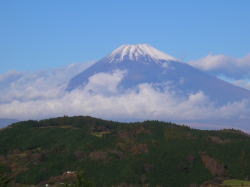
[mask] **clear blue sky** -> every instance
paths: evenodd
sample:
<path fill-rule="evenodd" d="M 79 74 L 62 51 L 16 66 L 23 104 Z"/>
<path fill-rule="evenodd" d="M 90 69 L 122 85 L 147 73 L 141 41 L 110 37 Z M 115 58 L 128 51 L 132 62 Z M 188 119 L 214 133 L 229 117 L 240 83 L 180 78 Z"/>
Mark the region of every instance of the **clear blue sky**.
<path fill-rule="evenodd" d="M 122 44 L 145 43 L 149 43 L 157 48 L 185 61 L 202 57 L 210 53 L 218 54 L 221 53 L 237 57 L 245 55 L 250 52 L 250 0 L 211 0 L 207 1 L 195 0 L 174 0 L 170 1 L 166 0 L 0 0 L 0 73 L 12 70 L 25 71 L 29 70 L 46 69 L 52 67 L 57 67 L 76 62 L 81 62 L 99 59 L 114 49 Z"/>

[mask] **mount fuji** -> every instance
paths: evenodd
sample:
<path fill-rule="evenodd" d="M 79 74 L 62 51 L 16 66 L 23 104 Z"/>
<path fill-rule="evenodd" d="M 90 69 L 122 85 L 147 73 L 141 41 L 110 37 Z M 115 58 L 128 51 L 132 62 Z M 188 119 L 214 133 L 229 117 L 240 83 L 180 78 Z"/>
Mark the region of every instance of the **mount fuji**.
<path fill-rule="evenodd" d="M 10 72 L 0 76 L 0 127 L 7 125 L 6 119 L 15 119 L 19 120 L 34 119 L 41 119 L 55 117 L 65 115 L 71 116 L 80 115 L 87 115 L 109 120 L 122 121 L 134 121 L 155 120 L 170 121 L 189 125 L 200 128 L 238 128 L 250 131 L 249 123 L 250 119 L 250 91 L 233 85 L 177 59 L 146 44 L 139 44 L 135 45 L 124 45 L 116 49 L 105 57 L 95 62 L 77 64 L 73 64 L 66 67 L 48 70 L 41 70 L 37 72 Z"/>
<path fill-rule="evenodd" d="M 160 51 L 149 45 L 145 44 L 139 44 L 135 45 L 123 45 L 115 50 L 111 53 L 71 79 L 68 84 L 66 90 L 70 92 L 76 89 L 85 88 L 92 76 L 102 73 L 106 73 L 123 72 L 123 76 L 118 85 L 119 92 L 123 92 L 129 89 L 135 89 L 141 84 L 147 83 L 152 85 L 156 89 L 160 91 L 168 91 L 174 93 L 179 96 L 184 97 L 194 93 L 201 92 L 205 94 L 215 105 L 222 105 L 246 99 L 250 100 L 250 91 L 233 85 L 208 74 L 185 63 L 165 53 Z"/>

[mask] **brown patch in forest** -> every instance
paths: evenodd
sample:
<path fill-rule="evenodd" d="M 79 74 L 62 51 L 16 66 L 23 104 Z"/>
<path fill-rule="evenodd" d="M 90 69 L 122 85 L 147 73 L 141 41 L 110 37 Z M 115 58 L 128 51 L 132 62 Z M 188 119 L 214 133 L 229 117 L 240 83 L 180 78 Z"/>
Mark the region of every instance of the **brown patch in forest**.
<path fill-rule="evenodd" d="M 74 183 L 75 180 L 76 182 L 77 176 L 76 172 L 72 171 L 67 171 L 62 174 L 62 175 L 51 177 L 47 180 L 45 181 L 41 181 L 43 182 L 39 183 L 40 186 L 44 186 L 46 184 L 51 184 L 51 185 L 63 183 L 70 183 L 68 184 Z"/>
<path fill-rule="evenodd" d="M 119 149 L 123 151 L 128 152 L 130 148 L 130 147 L 127 143 L 119 142 L 116 144 Z"/>
<path fill-rule="evenodd" d="M 141 126 L 142 127 L 139 127 L 127 130 L 120 131 L 118 134 L 118 136 L 120 139 L 125 140 L 133 138 L 141 134 L 149 134 L 151 133 L 150 130 L 146 129 L 145 128 Z"/>
<path fill-rule="evenodd" d="M 56 125 L 52 126 L 40 126 L 38 127 L 43 129 L 46 128 L 56 128 L 69 129 L 79 129 L 79 128 L 71 126 L 72 125 Z"/>
<path fill-rule="evenodd" d="M 14 176 L 15 176 L 29 169 L 27 166 L 28 164 L 32 164 L 34 165 L 38 164 L 42 162 L 46 159 L 46 152 L 43 151 L 39 148 L 31 150 L 23 151 L 16 149 L 13 150 L 8 154 L 4 156 L 2 155 L 0 155 L 0 163 L 7 166 L 11 169 L 11 175 Z"/>
<path fill-rule="evenodd" d="M 150 130 L 146 129 L 142 126 L 139 127 L 134 129 L 132 129 L 132 133 L 134 136 L 142 134 L 149 134 L 152 132 Z"/>
<path fill-rule="evenodd" d="M 133 184 L 129 184 L 125 182 L 121 183 L 117 185 L 112 185 L 112 187 L 140 187 L 138 186 L 143 187 L 148 187 L 151 185 L 147 184 L 143 184 L 137 185 Z M 155 187 L 160 187 L 162 186 L 158 186 L 158 185 Z M 143 180 L 142 178 L 141 180 Z"/>
<path fill-rule="evenodd" d="M 199 187 L 223 187 L 219 184 L 216 184 L 209 181 L 205 182 Z"/>
<path fill-rule="evenodd" d="M 108 155 L 107 152 L 101 151 L 93 151 L 95 152 L 91 152 L 89 155 L 89 158 L 93 160 L 97 160 L 95 161 L 100 160 L 107 160 L 108 159 Z"/>
<path fill-rule="evenodd" d="M 118 137 L 124 141 L 125 139 L 125 141 L 130 139 L 132 136 L 130 132 L 128 131 L 121 131 L 118 133 Z"/>
<path fill-rule="evenodd" d="M 133 154 L 137 154 L 146 153 L 148 152 L 148 148 L 147 144 L 137 144 L 133 146 L 132 145 L 131 151 Z"/>
<path fill-rule="evenodd" d="M 220 184 L 222 183 L 224 179 L 220 177 L 216 177 L 218 178 L 215 178 L 211 180 L 205 181 L 202 185 L 201 183 L 200 187 L 223 187 L 221 186 L 227 187 L 225 186 Z"/>
<path fill-rule="evenodd" d="M 80 151 L 75 151 L 73 154 L 77 160 L 81 160 L 85 158 L 86 158 L 86 154 L 84 152 Z"/>
<path fill-rule="evenodd" d="M 224 140 L 219 137 L 215 136 L 209 136 L 209 140 L 214 143 L 220 144 L 224 144 L 232 142 L 229 140 Z"/>
<path fill-rule="evenodd" d="M 190 140 L 194 140 L 197 139 L 197 136 L 193 135 L 195 134 L 190 133 L 186 133 L 186 138 Z"/>
<path fill-rule="evenodd" d="M 112 130 L 109 126 L 101 125 L 95 125 L 92 129 L 92 131 L 91 129 L 92 134 L 96 134 L 100 133 L 105 134 L 109 134 L 113 131 Z"/>
<path fill-rule="evenodd" d="M 12 172 L 12 176 L 15 176 L 27 170 L 29 168 L 25 167 L 25 164 L 23 164 L 25 161 L 23 158 L 24 156 L 25 158 L 26 154 L 16 154 L 14 155 L 0 156 L 0 163 L 2 163 L 4 165 L 8 166 L 10 168 Z M 27 162 L 27 159 L 26 161 Z"/>
<path fill-rule="evenodd" d="M 201 159 L 202 161 L 205 166 L 210 172 L 212 175 L 219 176 L 226 176 L 227 174 L 226 166 L 221 163 L 207 154 L 206 152 L 202 152 L 200 153 Z"/>
<path fill-rule="evenodd" d="M 186 159 L 190 164 L 194 162 L 195 158 L 192 154 L 190 154 L 186 156 Z"/>

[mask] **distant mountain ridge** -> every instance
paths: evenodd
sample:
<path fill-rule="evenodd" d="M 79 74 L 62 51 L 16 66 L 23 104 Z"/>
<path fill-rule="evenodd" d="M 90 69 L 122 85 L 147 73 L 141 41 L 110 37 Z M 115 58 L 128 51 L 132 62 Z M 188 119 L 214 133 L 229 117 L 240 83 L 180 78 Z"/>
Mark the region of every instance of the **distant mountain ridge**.
<path fill-rule="evenodd" d="M 2 128 L 12 124 L 13 123 L 18 122 L 18 120 L 14 119 L 1 119 L 0 117 L 0 128 Z"/>

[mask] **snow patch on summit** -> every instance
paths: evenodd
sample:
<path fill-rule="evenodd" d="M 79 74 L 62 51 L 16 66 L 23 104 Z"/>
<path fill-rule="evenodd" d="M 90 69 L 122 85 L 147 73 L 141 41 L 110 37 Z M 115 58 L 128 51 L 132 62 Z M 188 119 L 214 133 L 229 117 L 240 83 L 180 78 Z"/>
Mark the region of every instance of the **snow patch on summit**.
<path fill-rule="evenodd" d="M 167 54 L 156 49 L 150 45 L 146 44 L 138 44 L 134 45 L 123 45 L 120 47 L 116 49 L 107 57 L 110 61 L 111 62 L 121 62 L 124 60 L 131 60 L 136 61 L 142 58 L 146 58 L 156 60 L 179 61 L 177 59 Z"/>

